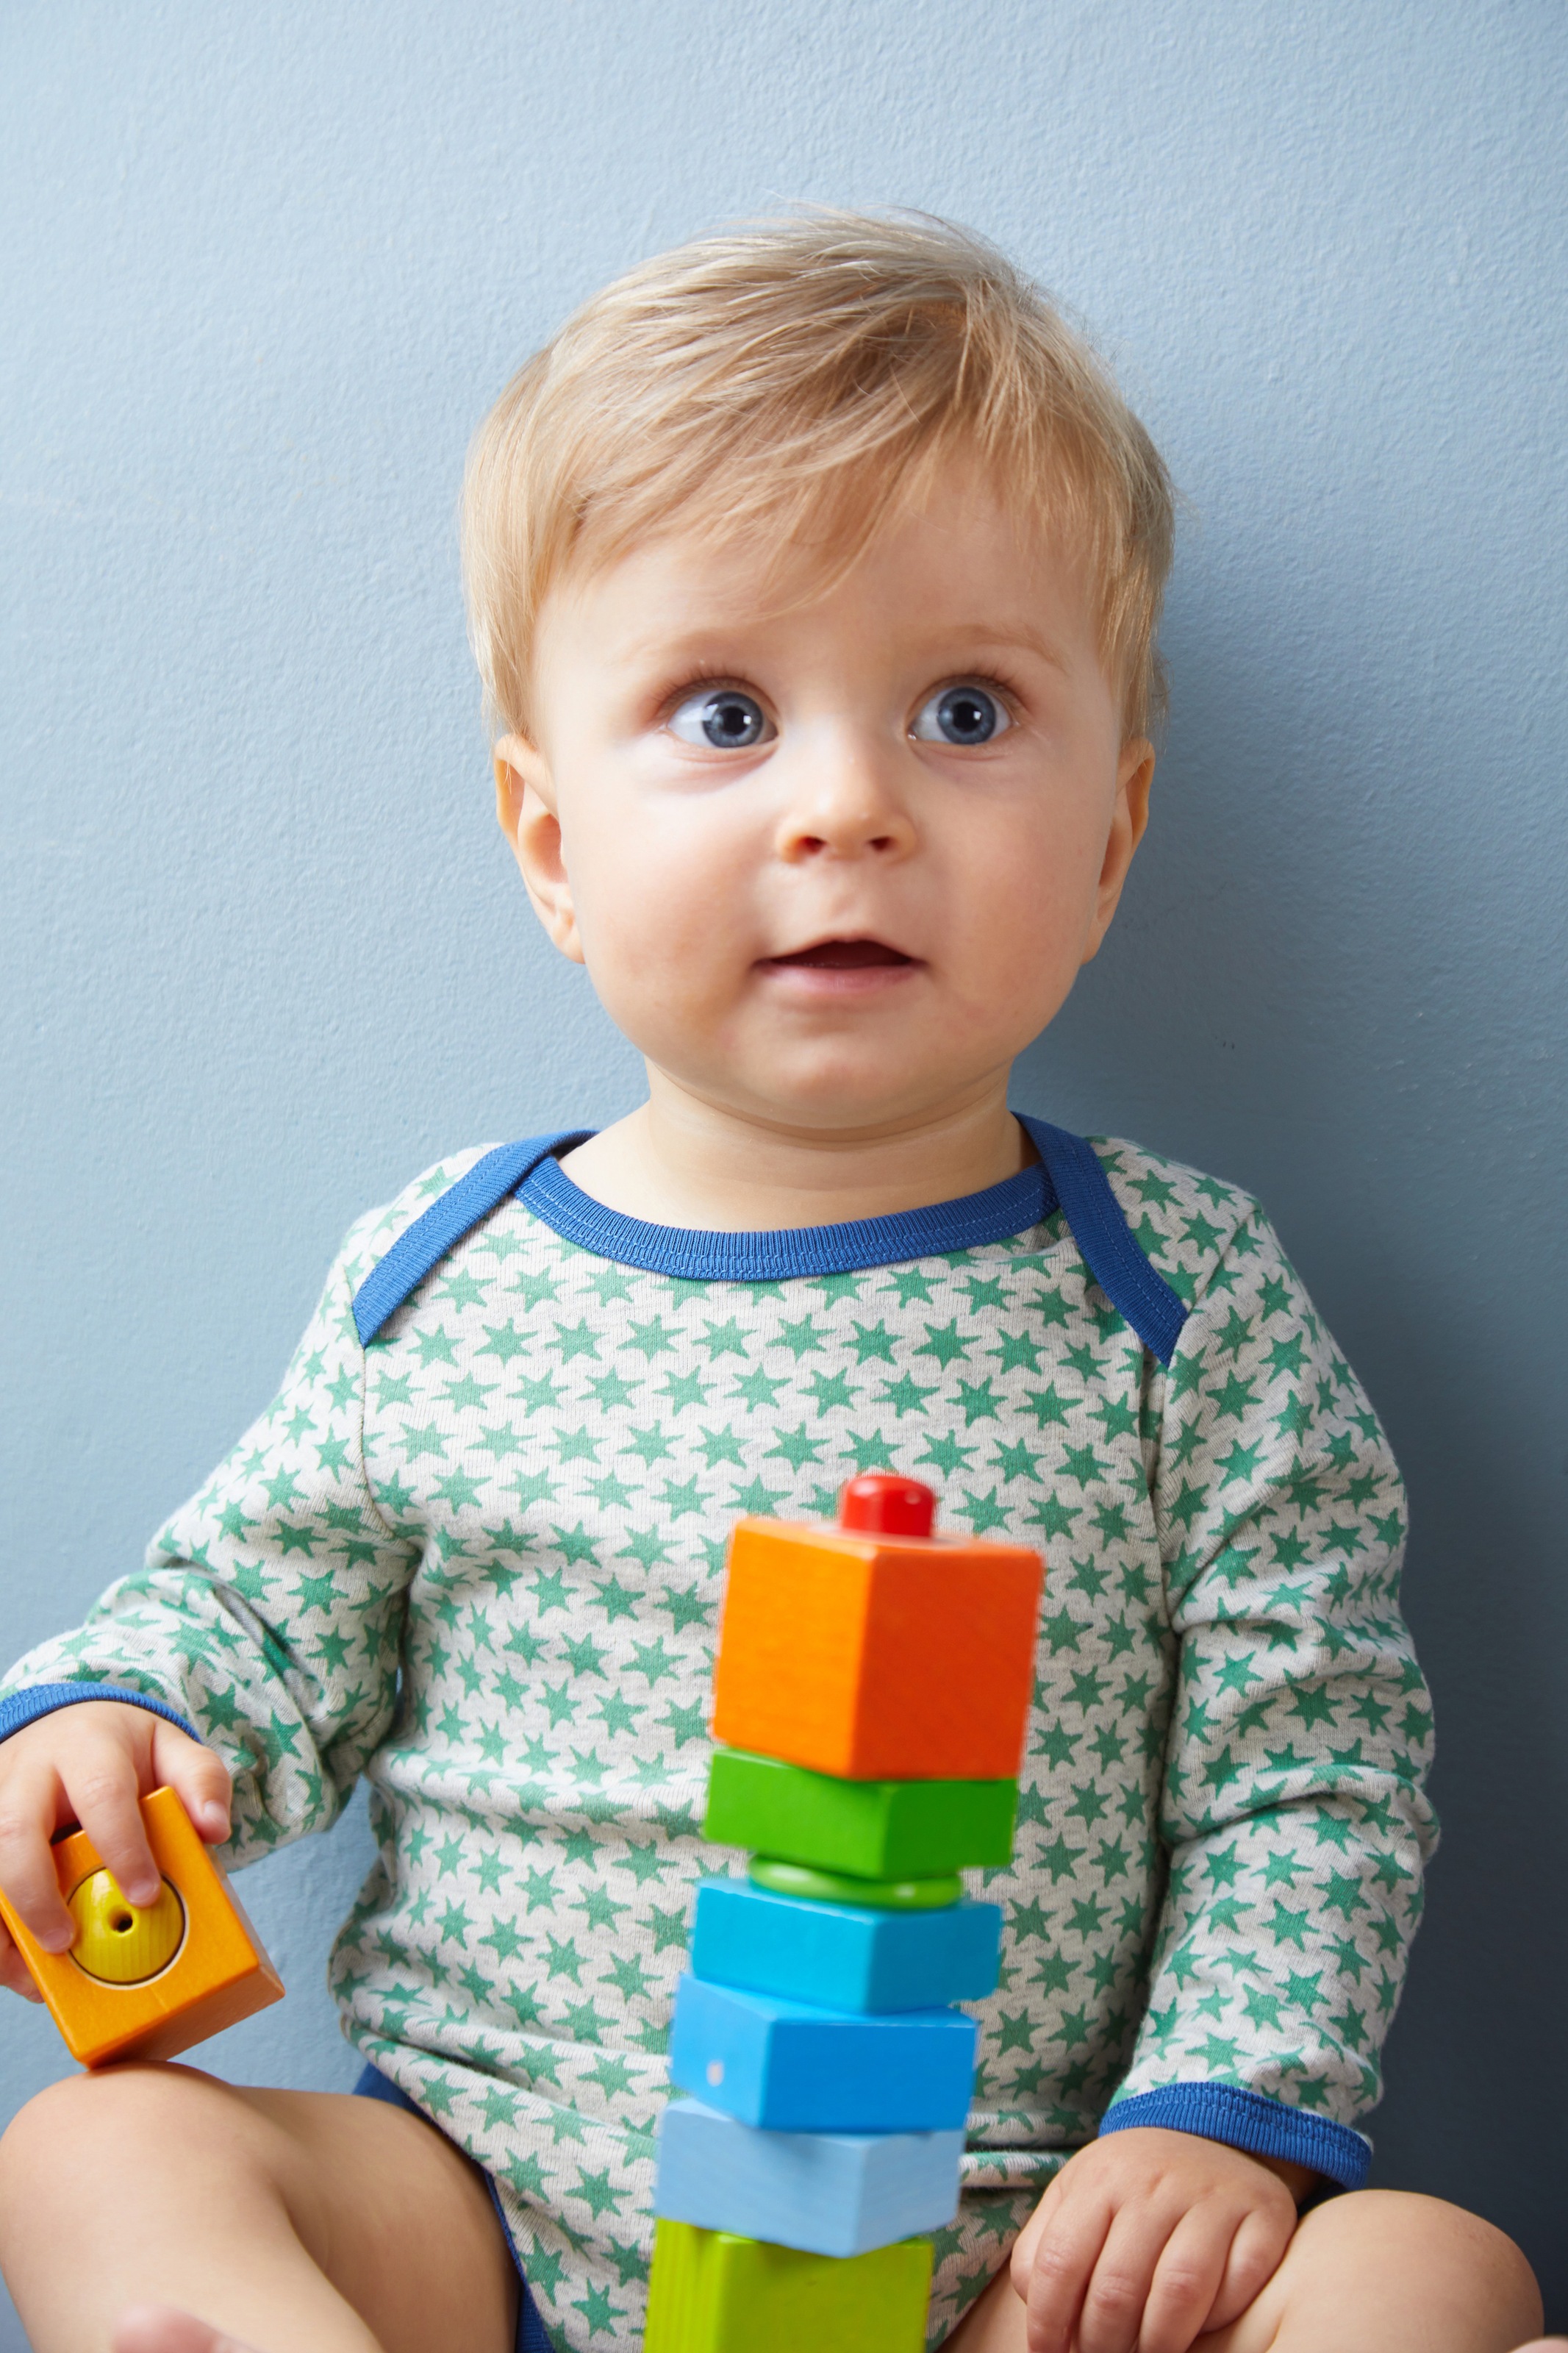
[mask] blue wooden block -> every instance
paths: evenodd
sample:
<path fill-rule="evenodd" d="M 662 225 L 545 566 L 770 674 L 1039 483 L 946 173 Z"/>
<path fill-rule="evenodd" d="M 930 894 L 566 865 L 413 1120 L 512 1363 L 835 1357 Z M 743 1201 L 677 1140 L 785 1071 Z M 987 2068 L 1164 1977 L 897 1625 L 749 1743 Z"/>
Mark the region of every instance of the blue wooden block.
<path fill-rule="evenodd" d="M 698 1891 L 690 1947 L 692 1974 L 700 1978 L 810 2002 L 815 2007 L 856 2012 L 886 2012 L 932 2008 L 985 1998 L 996 1987 L 1003 1914 L 995 1905 L 965 1902 L 931 1912 L 897 1912 L 804 1900 L 731 1880 L 705 1881 Z"/>
<path fill-rule="evenodd" d="M 957 2128 L 966 2119 L 973 2081 L 976 2032 L 974 2022 L 958 2010 L 937 2009 L 886 2014 L 838 2013 L 774 1996 L 714 1985 L 687 1975 L 679 1982 L 670 2040 L 669 2070 L 674 2083 L 743 2123 L 775 2130 L 816 2132 L 915 2132 Z"/>
<path fill-rule="evenodd" d="M 672 2101 L 661 2120 L 654 2211 L 659 2216 L 826 2255 L 847 2257 L 950 2223 L 958 2209 L 963 2128 L 924 2133 L 837 2135 L 758 2130 L 695 2100 Z"/>

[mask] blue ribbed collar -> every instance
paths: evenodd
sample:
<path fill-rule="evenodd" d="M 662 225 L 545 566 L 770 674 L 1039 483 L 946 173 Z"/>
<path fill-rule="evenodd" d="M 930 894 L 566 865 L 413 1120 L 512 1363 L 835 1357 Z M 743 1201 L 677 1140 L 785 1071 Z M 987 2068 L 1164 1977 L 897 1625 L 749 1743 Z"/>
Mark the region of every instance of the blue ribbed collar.
<path fill-rule="evenodd" d="M 697 1281 L 757 1282 L 840 1273 L 938 1255 L 1006 1240 L 1051 1216 L 1058 1204 L 1045 1166 L 1038 1163 L 981 1192 L 922 1208 L 854 1222 L 751 1232 L 725 1232 L 656 1225 L 611 1210 L 577 1187 L 554 1156 L 545 1156 L 531 1169 L 517 1191 L 528 1209 L 563 1239 L 611 1261 L 661 1274 Z M 583 1140 L 574 1134 L 560 1148 Z"/>

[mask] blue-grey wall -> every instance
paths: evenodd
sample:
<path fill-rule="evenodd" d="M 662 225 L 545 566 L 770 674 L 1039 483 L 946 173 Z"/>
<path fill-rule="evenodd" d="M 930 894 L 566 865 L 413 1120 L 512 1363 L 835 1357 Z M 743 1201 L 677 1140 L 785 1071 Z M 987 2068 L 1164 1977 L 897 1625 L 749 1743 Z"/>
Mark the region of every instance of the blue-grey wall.
<path fill-rule="evenodd" d="M 1020 1081 L 1020 1100 L 1072 1123 L 1124 1130 L 1258 1189 L 1393 1430 L 1415 1493 L 1407 1603 L 1436 1684 L 1446 1841 L 1391 2062 L 1376 2178 L 1471 2201 L 1522 2239 L 1568 2323 L 1564 2019 L 1568 1432 L 1563 1356 L 1564 399 L 1563 112 L 1568 19 L 1548 0 L 144 0 L 138 7 L 16 0 L 0 14 L 0 709 L 4 1303 L 0 1618 L 6 1653 L 74 1617 L 266 1399 L 345 1221 L 447 1146 L 623 1111 L 638 1075 L 577 976 L 550 960 L 498 839 L 459 607 L 452 510 L 467 435 L 512 366 L 580 297 L 636 259 L 721 219 L 795 197 L 927 206 L 989 231 L 1095 324 L 1193 503 L 1165 632 L 1175 698 L 1153 828 L 1117 934 Z M 327 1939 L 364 1858 L 362 1827 L 263 1866 L 246 1885 L 296 1985 L 289 2005 L 237 2033 L 220 2063 L 259 2078 L 336 2086 L 350 2072 L 318 1981 Z M 61 2069 L 52 2032 L 13 2003 L 0 2026 L 0 2113 Z"/>

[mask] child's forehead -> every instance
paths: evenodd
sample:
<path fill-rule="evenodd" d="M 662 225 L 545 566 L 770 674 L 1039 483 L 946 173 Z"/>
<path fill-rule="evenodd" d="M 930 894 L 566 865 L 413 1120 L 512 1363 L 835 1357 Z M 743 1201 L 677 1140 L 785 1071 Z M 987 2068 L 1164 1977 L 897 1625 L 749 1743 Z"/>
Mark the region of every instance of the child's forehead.
<path fill-rule="evenodd" d="M 835 609 L 856 608 L 918 630 L 923 622 L 942 632 L 1056 634 L 1068 616 L 1089 622 L 1092 596 L 1087 552 L 1070 517 L 1008 496 L 1007 486 L 962 453 L 952 465 L 856 511 L 841 497 L 803 512 L 753 515 L 737 529 L 722 501 L 676 513 L 637 539 L 586 534 L 548 594 L 540 619 L 545 636 L 554 617 L 600 627 L 619 624 L 617 635 L 647 646 L 720 633 L 791 636 Z"/>

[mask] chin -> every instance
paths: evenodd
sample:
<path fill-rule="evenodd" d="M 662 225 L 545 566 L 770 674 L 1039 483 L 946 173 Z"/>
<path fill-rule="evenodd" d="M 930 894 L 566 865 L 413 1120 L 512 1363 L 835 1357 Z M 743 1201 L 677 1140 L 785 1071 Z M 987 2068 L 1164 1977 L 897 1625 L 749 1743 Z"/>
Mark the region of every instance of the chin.
<path fill-rule="evenodd" d="M 759 1109 L 770 1119 L 823 1132 L 849 1134 L 877 1128 L 916 1111 L 926 1098 L 927 1087 L 891 1087 L 885 1068 L 847 1077 L 842 1072 L 803 1078 L 796 1084 L 781 1083 L 776 1072 L 770 1074 L 770 1083 L 757 1089 L 755 1098 Z"/>

